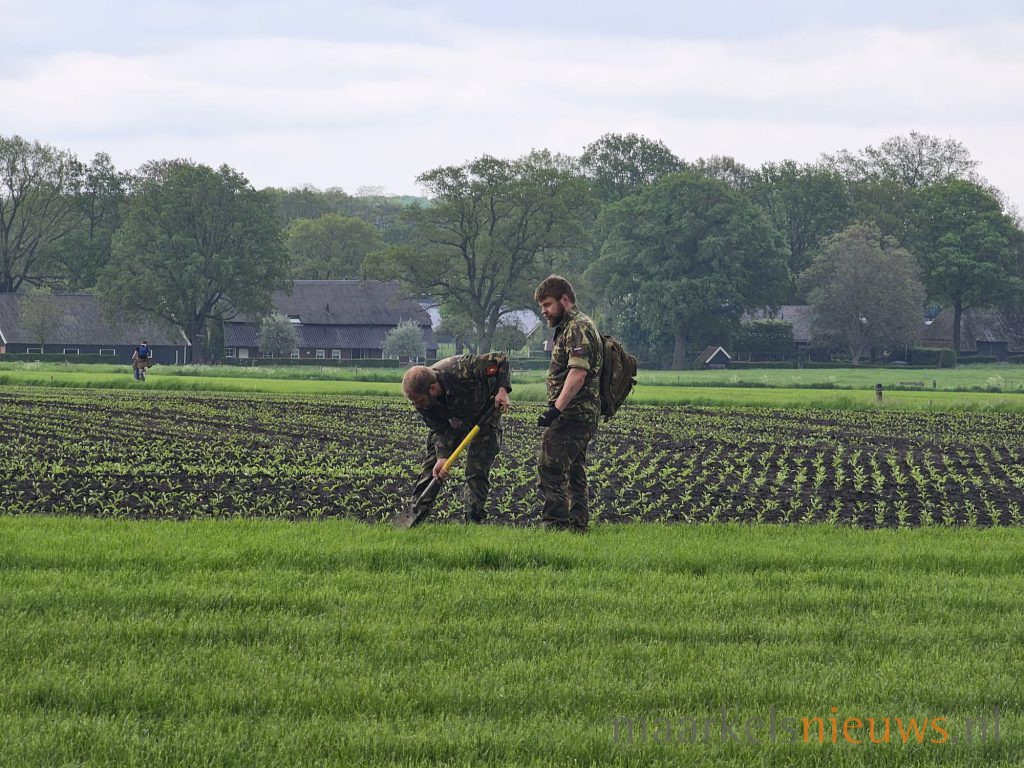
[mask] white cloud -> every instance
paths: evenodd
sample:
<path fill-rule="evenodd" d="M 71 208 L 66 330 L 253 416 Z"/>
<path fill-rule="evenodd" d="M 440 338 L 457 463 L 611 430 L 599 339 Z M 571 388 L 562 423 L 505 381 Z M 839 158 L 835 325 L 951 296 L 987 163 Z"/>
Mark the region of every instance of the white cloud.
<path fill-rule="evenodd" d="M 123 167 L 159 157 L 186 156 L 214 164 L 228 161 L 260 185 L 310 183 L 348 187 L 381 183 L 396 192 L 413 191 L 415 174 L 439 164 L 459 162 L 479 154 L 516 155 L 536 146 L 574 153 L 606 131 L 636 130 L 661 139 L 685 158 L 725 153 L 752 164 L 781 159 L 813 160 L 822 152 L 876 143 L 893 134 L 918 130 L 961 139 L 984 164 L 982 171 L 1015 200 L 1024 201 L 1024 165 L 1017 158 L 1015 131 L 1024 110 L 1016 96 L 1024 75 L 1024 23 L 932 31 L 909 31 L 883 28 L 801 34 L 747 41 L 659 39 L 617 36 L 559 37 L 468 27 L 435 27 L 419 41 L 371 43 L 268 37 L 209 39 L 146 53 L 65 52 L 6 69 L 0 87 L 5 119 L 0 129 L 63 145 L 85 154 L 104 149 Z"/>

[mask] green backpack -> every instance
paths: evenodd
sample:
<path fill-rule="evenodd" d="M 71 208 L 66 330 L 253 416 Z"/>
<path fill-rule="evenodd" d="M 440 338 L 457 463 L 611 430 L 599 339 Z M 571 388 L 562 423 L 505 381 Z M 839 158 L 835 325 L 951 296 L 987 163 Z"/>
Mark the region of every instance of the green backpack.
<path fill-rule="evenodd" d="M 603 349 L 603 359 L 600 376 L 600 390 L 601 412 L 606 421 L 612 418 L 617 411 L 621 407 L 636 384 L 637 366 L 637 358 L 625 351 L 620 342 L 614 337 L 602 335 Z"/>

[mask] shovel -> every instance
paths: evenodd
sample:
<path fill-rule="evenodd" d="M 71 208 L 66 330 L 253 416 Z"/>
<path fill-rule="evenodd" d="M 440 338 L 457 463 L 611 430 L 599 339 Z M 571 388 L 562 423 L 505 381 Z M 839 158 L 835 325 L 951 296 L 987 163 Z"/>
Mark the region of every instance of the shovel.
<path fill-rule="evenodd" d="M 396 514 L 392 519 L 393 526 L 400 529 L 406 529 L 418 525 L 425 517 L 428 511 L 427 509 L 417 509 L 418 502 L 440 482 L 437 477 L 433 477 L 428 485 L 406 511 Z M 494 397 L 492 396 L 485 407 L 475 419 L 476 423 L 443 464 L 442 472 L 447 472 L 459 456 L 474 439 L 480 431 L 480 423 L 494 406 Z"/>

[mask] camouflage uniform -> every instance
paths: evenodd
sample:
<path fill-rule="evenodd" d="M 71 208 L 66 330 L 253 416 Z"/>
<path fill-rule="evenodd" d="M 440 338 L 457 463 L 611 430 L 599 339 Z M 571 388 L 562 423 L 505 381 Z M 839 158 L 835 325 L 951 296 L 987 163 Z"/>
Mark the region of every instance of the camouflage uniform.
<path fill-rule="evenodd" d="M 548 404 L 553 405 L 561 392 L 570 368 L 587 370 L 584 384 L 558 419 L 544 431 L 539 461 L 539 487 L 544 500 L 542 516 L 545 525 L 585 531 L 589 522 L 589 506 L 587 497 L 586 454 L 588 445 L 596 433 L 600 411 L 600 371 L 603 360 L 603 345 L 598 330 L 591 319 L 573 306 L 556 327 L 547 381 Z"/>
<path fill-rule="evenodd" d="M 425 496 L 419 498 L 432 479 L 432 472 L 437 460 L 449 457 L 473 426 L 473 419 L 479 416 L 500 386 L 511 392 L 508 358 L 499 352 L 477 356 L 469 354 L 450 357 L 439 361 L 430 367 L 436 372 L 443 391 L 433 407 L 417 410 L 430 429 L 427 439 L 421 472 L 412 493 L 418 511 L 428 512 L 441 488 L 439 483 Z M 472 443 L 467 447 L 466 482 L 463 496 L 466 521 L 478 522 L 483 519 L 489 487 L 490 469 L 501 448 L 502 425 L 500 412 L 493 411 L 484 415 L 480 423 L 481 429 Z"/>

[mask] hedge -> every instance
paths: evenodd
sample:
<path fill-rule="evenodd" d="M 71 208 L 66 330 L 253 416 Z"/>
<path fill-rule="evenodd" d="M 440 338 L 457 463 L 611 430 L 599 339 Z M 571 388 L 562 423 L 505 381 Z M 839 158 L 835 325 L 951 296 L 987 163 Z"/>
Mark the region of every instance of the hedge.
<path fill-rule="evenodd" d="M 401 368 L 404 364 L 399 359 L 391 358 L 340 359 L 290 358 L 248 358 L 244 359 L 228 358 L 221 362 L 225 365 L 243 367 L 278 367 L 301 366 L 369 368 Z"/>
<path fill-rule="evenodd" d="M 0 357 L 0 361 L 7 362 L 48 362 L 84 364 L 110 364 L 115 365 L 120 364 L 116 355 L 82 354 L 68 355 L 61 353 L 2 353 Z"/>
<path fill-rule="evenodd" d="M 956 355 L 953 349 L 949 348 L 934 348 L 921 347 L 917 348 L 911 348 L 908 353 L 907 362 L 913 365 L 917 365 L 933 367 L 950 368 L 954 367 L 956 363 Z"/>

